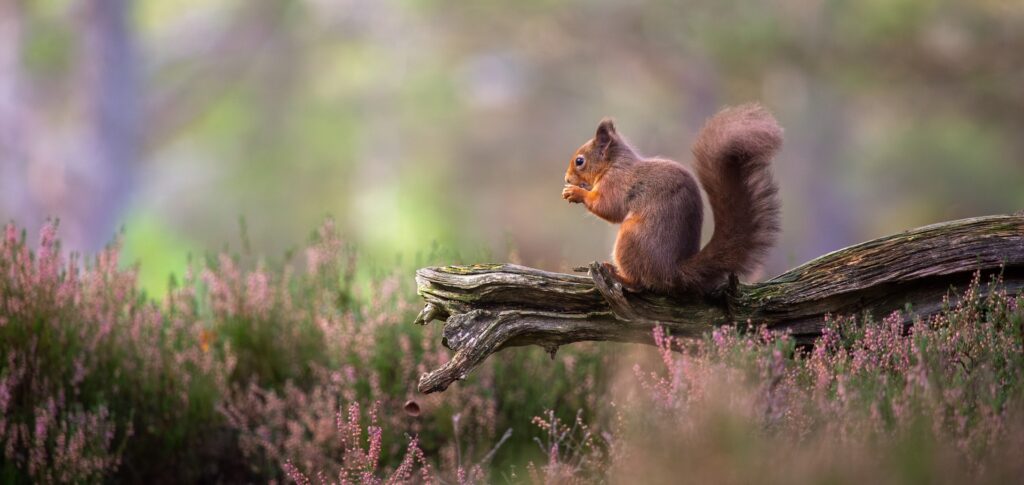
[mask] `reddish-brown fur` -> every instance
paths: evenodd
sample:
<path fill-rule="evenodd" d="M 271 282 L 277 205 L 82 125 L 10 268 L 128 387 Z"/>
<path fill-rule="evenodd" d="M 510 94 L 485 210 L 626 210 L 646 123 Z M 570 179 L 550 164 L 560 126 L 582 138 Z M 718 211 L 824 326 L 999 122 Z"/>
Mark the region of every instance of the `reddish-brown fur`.
<path fill-rule="evenodd" d="M 757 104 L 748 104 L 722 111 L 707 121 L 693 145 L 695 178 L 689 170 L 672 160 L 640 157 L 617 132 L 611 119 L 602 120 L 594 137 L 576 151 L 566 173 L 563 197 L 571 202 L 581 202 L 593 213 L 609 222 L 621 224 L 613 252 L 615 273 L 627 287 L 665 292 L 688 291 L 704 292 L 721 285 L 729 274 L 744 275 L 758 265 L 765 252 L 773 245 L 779 224 L 778 190 L 771 174 L 770 160 L 781 146 L 782 130 L 772 116 Z M 715 230 L 709 243 L 701 250 L 699 244 L 703 210 L 697 177 L 708 196 L 715 222 Z M 583 157 L 585 163 L 577 168 L 576 157 Z"/>

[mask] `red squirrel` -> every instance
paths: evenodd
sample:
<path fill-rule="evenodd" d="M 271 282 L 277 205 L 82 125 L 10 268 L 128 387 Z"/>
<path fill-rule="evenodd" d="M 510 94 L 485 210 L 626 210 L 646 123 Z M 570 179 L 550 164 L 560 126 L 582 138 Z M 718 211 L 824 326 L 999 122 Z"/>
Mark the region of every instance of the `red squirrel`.
<path fill-rule="evenodd" d="M 562 197 L 572 203 L 583 203 L 590 212 L 611 223 L 621 224 L 613 250 L 613 265 L 606 264 L 627 289 L 672 293 L 686 292 L 709 293 L 721 287 L 731 274 L 744 275 L 756 267 L 775 241 L 779 228 L 778 188 L 772 176 L 770 162 L 782 144 L 782 130 L 772 115 L 758 104 L 747 104 L 723 110 L 709 119 L 700 132 L 693 147 L 695 177 L 687 168 L 673 160 L 641 157 L 618 133 L 611 118 L 601 120 L 594 137 L 576 151 L 566 172 Z M 700 248 L 703 207 L 698 181 L 708 196 L 715 223 L 713 235 L 706 246 Z"/>

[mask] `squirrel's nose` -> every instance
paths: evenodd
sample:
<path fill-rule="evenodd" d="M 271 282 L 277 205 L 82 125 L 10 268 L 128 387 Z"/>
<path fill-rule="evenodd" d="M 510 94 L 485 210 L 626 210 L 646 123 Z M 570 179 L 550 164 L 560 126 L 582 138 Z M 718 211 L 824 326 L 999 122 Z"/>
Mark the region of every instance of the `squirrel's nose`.
<path fill-rule="evenodd" d="M 568 176 L 566 176 L 565 179 L 565 183 L 567 184 L 571 184 L 571 182 Z"/>

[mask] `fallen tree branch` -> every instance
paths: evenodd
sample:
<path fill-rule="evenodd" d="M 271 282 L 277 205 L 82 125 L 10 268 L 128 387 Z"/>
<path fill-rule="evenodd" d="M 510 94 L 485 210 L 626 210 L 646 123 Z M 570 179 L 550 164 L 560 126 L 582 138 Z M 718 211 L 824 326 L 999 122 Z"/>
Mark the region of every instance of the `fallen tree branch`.
<path fill-rule="evenodd" d="M 626 292 L 598 262 L 588 266 L 589 276 L 555 273 L 509 264 L 433 267 L 417 270 L 418 292 L 427 303 L 415 322 L 425 324 L 436 319 L 445 319 L 442 344 L 455 351 L 449 363 L 420 377 L 419 390 L 425 393 L 445 390 L 492 354 L 504 348 L 534 344 L 546 348 L 553 356 L 559 346 L 580 341 L 608 341 L 652 343 L 651 330 L 658 324 L 675 336 L 695 337 L 717 326 L 732 324 L 766 325 L 772 329 L 790 331 L 799 343 L 809 343 L 822 332 L 825 314 L 885 316 L 896 310 L 913 309 L 903 317 L 909 322 L 916 315 L 925 317 L 940 311 L 951 288 L 966 286 L 976 272 L 1003 276 L 1003 286 L 1012 293 L 1024 288 L 1024 214 L 966 219 L 928 226 L 852 246 L 818 258 L 763 283 L 744 285 L 733 282 L 713 297 L 684 296 L 676 297 Z"/>

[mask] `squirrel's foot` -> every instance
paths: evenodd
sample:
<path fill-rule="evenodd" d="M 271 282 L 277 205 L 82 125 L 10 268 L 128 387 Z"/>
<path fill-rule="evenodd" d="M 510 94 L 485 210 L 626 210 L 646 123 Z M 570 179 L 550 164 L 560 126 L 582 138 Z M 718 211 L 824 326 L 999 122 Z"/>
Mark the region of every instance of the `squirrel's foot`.
<path fill-rule="evenodd" d="M 614 277 L 616 281 L 621 287 L 623 291 L 633 293 L 641 293 L 642 289 L 637 286 L 633 281 L 623 276 L 622 274 L 615 265 L 609 262 L 602 262 L 601 265 L 610 275 Z"/>
<path fill-rule="evenodd" d="M 719 286 L 702 294 L 704 298 L 710 305 L 721 307 L 731 319 L 733 306 L 735 301 L 739 294 L 739 279 L 735 273 L 730 273 L 726 282 L 724 282 Z"/>
<path fill-rule="evenodd" d="M 614 266 L 606 262 L 601 263 L 595 262 L 591 264 L 591 276 L 597 289 L 611 308 L 616 317 L 625 321 L 631 321 L 641 318 L 631 306 L 625 292 L 626 288 Z"/>

